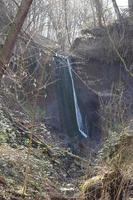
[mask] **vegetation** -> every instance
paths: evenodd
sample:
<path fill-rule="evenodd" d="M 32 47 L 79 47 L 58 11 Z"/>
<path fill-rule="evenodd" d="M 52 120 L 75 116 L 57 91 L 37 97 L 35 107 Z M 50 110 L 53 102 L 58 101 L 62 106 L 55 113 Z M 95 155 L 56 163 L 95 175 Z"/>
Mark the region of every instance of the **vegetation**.
<path fill-rule="evenodd" d="M 0 81 L 1 85 L 0 96 L 0 200 L 67 200 L 71 199 L 76 200 L 133 200 L 133 129 L 132 125 L 133 113 L 132 95 L 133 71 L 132 72 L 133 62 L 132 56 L 133 50 L 133 39 L 132 34 L 133 26 L 132 22 L 133 18 L 133 0 L 128 0 L 128 8 L 122 9 L 118 5 L 116 0 L 103 1 L 103 0 L 23 0 L 0 0 Z M 81 137 L 83 131 L 87 134 L 87 138 Z"/>

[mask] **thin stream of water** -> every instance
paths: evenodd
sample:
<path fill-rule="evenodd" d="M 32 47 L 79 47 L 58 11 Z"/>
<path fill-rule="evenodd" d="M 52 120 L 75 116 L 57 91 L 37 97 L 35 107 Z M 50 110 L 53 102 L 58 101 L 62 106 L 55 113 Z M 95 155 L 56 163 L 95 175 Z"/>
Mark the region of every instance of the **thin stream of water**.
<path fill-rule="evenodd" d="M 68 68 L 70 76 L 72 82 L 72 86 L 74 101 L 76 115 L 76 119 L 79 131 L 86 139 L 87 137 L 87 136 L 85 132 L 83 130 L 83 123 L 81 114 L 78 103 L 77 98 L 76 92 L 75 89 L 73 77 L 72 72 L 72 68 L 70 62 L 68 57 L 67 60 Z"/>

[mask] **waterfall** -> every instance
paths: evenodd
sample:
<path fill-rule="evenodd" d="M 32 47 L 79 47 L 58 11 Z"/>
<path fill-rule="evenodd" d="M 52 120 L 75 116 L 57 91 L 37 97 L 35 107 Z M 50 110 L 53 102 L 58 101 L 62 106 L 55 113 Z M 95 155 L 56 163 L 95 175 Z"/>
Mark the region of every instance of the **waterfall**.
<path fill-rule="evenodd" d="M 82 136 L 83 135 L 86 139 L 87 137 L 87 136 L 85 132 L 83 130 L 83 122 L 80 110 L 77 99 L 77 97 L 75 89 L 74 82 L 73 78 L 72 69 L 69 58 L 67 58 L 67 60 L 68 68 L 72 84 L 73 96 L 74 100 L 74 104 L 75 108 L 76 118 L 78 129 Z"/>

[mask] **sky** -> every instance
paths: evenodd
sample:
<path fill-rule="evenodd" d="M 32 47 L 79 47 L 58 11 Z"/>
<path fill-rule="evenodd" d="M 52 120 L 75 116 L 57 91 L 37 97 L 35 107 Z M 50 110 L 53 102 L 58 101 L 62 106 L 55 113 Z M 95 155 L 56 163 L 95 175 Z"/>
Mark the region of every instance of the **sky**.
<path fill-rule="evenodd" d="M 119 6 L 122 7 L 127 7 L 128 3 L 128 0 L 116 0 Z"/>

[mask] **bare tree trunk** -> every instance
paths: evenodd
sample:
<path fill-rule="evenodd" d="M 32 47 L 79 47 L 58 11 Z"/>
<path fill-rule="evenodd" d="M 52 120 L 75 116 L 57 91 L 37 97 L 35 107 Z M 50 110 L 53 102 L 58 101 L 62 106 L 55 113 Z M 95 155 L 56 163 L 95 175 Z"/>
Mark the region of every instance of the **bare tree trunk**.
<path fill-rule="evenodd" d="M 133 0 L 128 0 L 129 13 L 130 17 L 133 17 Z"/>
<path fill-rule="evenodd" d="M 94 24 L 94 28 L 96 25 L 96 19 L 94 7 L 93 2 L 93 0 L 90 0 L 90 4 L 92 11 Z"/>
<path fill-rule="evenodd" d="M 32 4 L 33 0 L 22 0 L 21 3 L 21 4 L 15 17 L 13 23 L 12 23 L 8 32 L 7 39 L 6 37 L 5 43 L 2 49 L 1 48 L 0 57 L 0 81 L 1 79 L 3 74 L 6 69 L 12 55 L 12 52 L 15 45 L 15 43 L 23 25 L 26 17 L 30 8 L 31 4 Z"/>
<path fill-rule="evenodd" d="M 71 47 L 72 43 L 71 45 L 71 41 L 69 31 L 68 22 L 68 18 L 67 13 L 68 15 L 67 10 L 67 2 L 68 1 L 64 0 L 64 5 L 65 19 L 65 26 L 67 34 L 68 42 L 68 43 L 70 46 Z"/>
<path fill-rule="evenodd" d="M 117 18 L 120 22 L 122 18 L 122 17 L 118 6 L 116 2 L 116 0 L 112 0 L 113 5 L 115 12 L 117 16 Z"/>
<path fill-rule="evenodd" d="M 102 4 L 101 0 L 94 0 L 95 8 L 96 8 L 96 12 L 98 23 L 98 24 L 101 28 L 103 24 L 102 21 L 102 19 L 103 15 L 102 17 L 103 13 L 102 10 L 103 12 L 102 8 Z"/>

